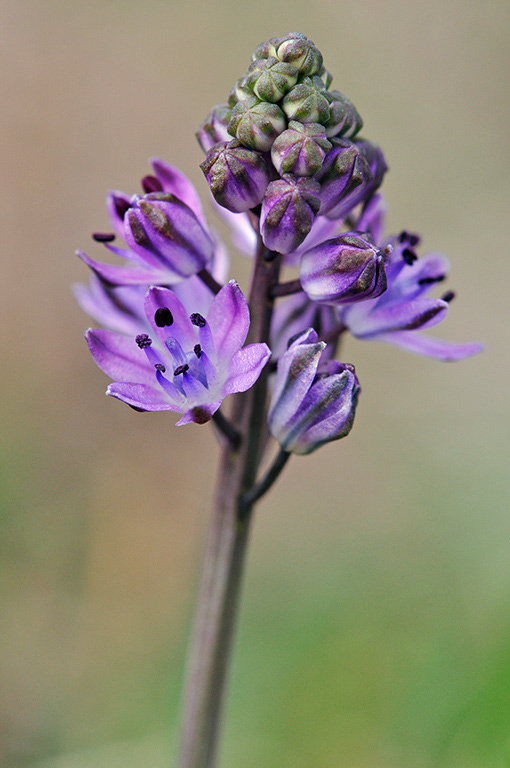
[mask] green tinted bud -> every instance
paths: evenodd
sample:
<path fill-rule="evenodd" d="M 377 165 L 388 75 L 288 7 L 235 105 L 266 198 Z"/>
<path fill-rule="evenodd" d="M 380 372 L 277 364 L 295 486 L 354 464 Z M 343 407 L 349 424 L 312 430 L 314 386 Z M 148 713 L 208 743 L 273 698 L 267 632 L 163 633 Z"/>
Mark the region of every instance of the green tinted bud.
<path fill-rule="evenodd" d="M 272 56 L 266 59 L 260 59 L 254 62 L 250 67 L 249 73 L 247 81 L 252 88 L 256 96 L 263 101 L 272 102 L 277 102 L 296 84 L 298 77 L 298 71 L 293 65 L 280 61 Z"/>
<path fill-rule="evenodd" d="M 284 98 L 281 105 L 284 112 L 290 120 L 296 120 L 303 123 L 324 123 L 329 119 L 330 113 L 329 103 L 325 95 L 312 85 L 302 83 L 295 86 Z"/>
<path fill-rule="evenodd" d="M 327 140 L 325 128 L 317 123 L 311 123 L 304 125 L 295 121 L 290 121 L 288 129 L 279 135 L 272 146 L 271 152 L 272 162 L 280 174 L 291 173 L 297 176 L 314 176 L 321 168 L 326 153 L 333 145 Z"/>
<path fill-rule="evenodd" d="M 269 174 L 268 169 L 261 155 L 241 146 L 236 140 L 226 143 L 216 144 L 209 152 L 205 160 L 200 166 L 208 181 L 212 194 L 220 205 L 234 212 L 244 212 L 262 202 L 269 180 Z"/>
<path fill-rule="evenodd" d="M 206 119 L 202 124 L 196 134 L 199 143 L 203 151 L 207 153 L 212 146 L 219 142 L 230 139 L 227 128 L 229 122 L 231 118 L 231 110 L 227 104 L 219 104 L 213 108 Z"/>
<path fill-rule="evenodd" d="M 285 174 L 282 178 L 271 182 L 268 186 L 262 204 L 260 219 L 260 230 L 264 243 L 269 249 L 282 253 L 289 253 L 295 250 L 303 241 L 310 230 L 320 208 L 320 184 L 312 178 L 298 178 L 291 174 Z"/>
<path fill-rule="evenodd" d="M 324 66 L 323 66 L 319 74 L 320 77 L 323 81 L 325 85 L 326 89 L 329 89 L 333 79 L 333 77 L 330 72 L 326 70 Z"/>
<path fill-rule="evenodd" d="M 329 119 L 325 122 L 326 132 L 328 137 L 338 136 L 337 137 L 353 138 L 361 129 L 363 125 L 362 119 L 354 106 L 350 100 L 338 91 L 334 90 L 326 94 L 330 102 L 329 113 Z"/>
<path fill-rule="evenodd" d="M 298 33 L 291 33 L 282 39 L 276 50 L 276 55 L 280 60 L 288 62 L 292 64 L 304 75 L 312 75 L 317 74 L 321 71 L 323 64 L 323 58 L 321 53 L 315 46 L 312 41 L 308 40 L 305 35 Z"/>
<path fill-rule="evenodd" d="M 227 129 L 231 135 L 236 136 L 240 143 L 253 150 L 264 152 L 269 151 L 275 139 L 286 127 L 286 119 L 281 109 L 275 104 L 264 102 L 253 97 L 237 104 L 232 111 L 232 116 Z"/>
<path fill-rule="evenodd" d="M 252 61 L 256 61 L 258 59 L 265 59 L 276 56 L 276 49 L 280 42 L 281 38 L 274 37 L 267 41 L 262 43 L 257 47 L 252 55 Z"/>
<path fill-rule="evenodd" d="M 228 105 L 232 108 L 240 101 L 245 100 L 254 96 L 253 90 L 248 81 L 248 73 L 245 73 L 236 83 L 229 94 L 228 101 Z"/>

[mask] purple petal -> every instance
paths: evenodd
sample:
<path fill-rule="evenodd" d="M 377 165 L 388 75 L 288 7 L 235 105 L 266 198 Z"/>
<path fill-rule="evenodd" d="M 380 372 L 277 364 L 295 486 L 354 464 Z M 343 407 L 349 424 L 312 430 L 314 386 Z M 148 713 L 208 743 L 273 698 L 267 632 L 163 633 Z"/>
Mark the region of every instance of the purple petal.
<path fill-rule="evenodd" d="M 143 329 L 146 323 L 145 316 L 143 312 L 143 302 L 144 292 L 141 286 L 124 286 L 107 288 L 93 271 L 88 286 L 83 284 L 75 284 L 72 289 L 75 297 L 81 308 L 99 324 L 111 330 L 134 337 Z"/>
<path fill-rule="evenodd" d="M 457 361 L 474 355 L 483 351 L 483 345 L 478 343 L 471 343 L 457 344 L 421 334 L 405 331 L 386 334 L 382 334 L 371 338 L 374 340 L 386 342 L 399 347 L 407 351 L 435 358 L 444 361 Z"/>
<path fill-rule="evenodd" d="M 81 251 L 75 251 L 77 255 L 102 279 L 108 283 L 115 285 L 134 285 L 156 283 L 166 283 L 170 282 L 168 273 L 164 271 L 157 271 L 148 268 L 146 269 L 136 267 L 109 265 L 111 264 L 103 264 L 92 259 Z"/>
<path fill-rule="evenodd" d="M 440 299 L 418 299 L 401 304 L 397 303 L 381 307 L 377 306 L 369 314 L 363 315 L 350 310 L 346 316 L 346 320 L 351 331 L 354 335 L 363 338 L 371 337 L 385 333 L 396 331 L 412 330 L 431 327 L 442 321 L 448 312 L 448 304 Z"/>
<path fill-rule="evenodd" d="M 209 229 L 204 214 L 201 202 L 194 186 L 186 176 L 177 168 L 168 164 L 157 158 L 151 158 L 151 163 L 155 174 L 163 187 L 163 191 L 171 193 L 181 200 L 194 212 L 206 231 Z"/>
<path fill-rule="evenodd" d="M 238 392 L 243 392 L 250 388 L 258 378 L 264 366 L 271 356 L 271 351 L 265 343 L 255 343 L 247 346 L 235 353 L 230 363 L 228 377 L 223 390 L 224 396 Z"/>
<path fill-rule="evenodd" d="M 114 397 L 138 409 L 148 411 L 179 410 L 169 402 L 163 391 L 145 384 L 122 382 L 116 382 L 109 385 L 107 389 L 106 394 Z"/>
<path fill-rule="evenodd" d="M 248 213 L 235 213 L 225 208 L 214 201 L 214 207 L 227 224 L 231 231 L 232 241 L 235 247 L 246 256 L 253 257 L 256 248 L 257 240 L 257 235 L 250 222 Z"/>
<path fill-rule="evenodd" d="M 174 337 L 185 351 L 193 348 L 196 342 L 196 333 L 189 319 L 188 314 L 184 307 L 176 295 L 169 289 L 155 286 L 150 288 L 145 298 L 145 310 L 148 320 L 158 337 L 164 343 L 169 336 Z M 157 310 L 164 307 L 169 308 L 173 321 L 171 325 L 160 327 L 155 323 L 155 317 Z"/>
<path fill-rule="evenodd" d="M 221 289 L 214 299 L 207 317 L 213 336 L 216 350 L 217 360 L 227 361 L 242 347 L 248 332 L 250 320 L 248 305 L 245 298 L 236 281 L 232 280 Z"/>
<path fill-rule="evenodd" d="M 113 190 L 108 193 L 106 200 L 107 208 L 112 225 L 118 236 L 124 239 L 124 218 L 125 212 L 131 207 L 131 197 L 120 191 L 116 190 Z"/>
<path fill-rule="evenodd" d="M 146 356 L 136 344 L 133 338 L 121 335 L 109 330 L 99 329 L 89 329 L 86 333 L 86 339 L 93 358 L 100 369 L 115 380 L 123 382 L 135 380 L 145 384 L 152 384 L 155 380 L 155 370 L 149 363 Z"/>

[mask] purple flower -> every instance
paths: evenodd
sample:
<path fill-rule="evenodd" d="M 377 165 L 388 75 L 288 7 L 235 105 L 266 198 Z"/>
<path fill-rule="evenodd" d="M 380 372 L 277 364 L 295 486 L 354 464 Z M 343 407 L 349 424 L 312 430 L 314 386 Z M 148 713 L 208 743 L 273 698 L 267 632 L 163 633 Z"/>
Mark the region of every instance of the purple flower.
<path fill-rule="evenodd" d="M 386 342 L 410 351 L 446 361 L 455 361 L 476 354 L 482 350 L 482 345 L 475 343 L 455 344 L 415 332 L 430 328 L 441 322 L 447 315 L 449 303 L 454 296 L 453 292 L 446 292 L 441 299 L 426 296 L 431 287 L 443 281 L 448 273 L 449 265 L 445 257 L 437 253 L 430 253 L 418 259 L 413 249 L 419 240 L 418 236 L 403 232 L 394 242 L 394 248 L 386 268 L 387 290 L 381 297 L 343 307 L 340 312 L 341 320 L 354 336 L 363 339 Z"/>
<path fill-rule="evenodd" d="M 363 236 L 356 232 L 349 232 L 326 241 L 306 251 L 301 258 L 300 271 L 300 280 L 303 289 L 310 299 L 316 302 L 335 304 L 342 304 L 374 298 L 386 291 L 386 278 L 384 266 L 387 254 L 386 250 L 380 250 L 374 244 L 369 235 Z"/>
<path fill-rule="evenodd" d="M 271 353 L 266 344 L 256 343 L 242 348 L 249 328 L 249 310 L 245 299 L 236 282 L 231 280 L 213 299 L 206 317 L 195 310 L 189 315 L 181 302 L 170 289 L 155 287 L 150 288 L 145 298 L 145 311 L 151 333 L 138 333 L 135 339 L 104 329 L 88 329 L 86 336 L 89 347 L 98 366 L 116 381 L 107 388 L 107 394 L 120 399 L 136 409 L 144 411 L 172 410 L 182 413 L 178 426 L 190 422 L 203 423 L 208 422 L 229 394 L 245 391 L 254 384 Z"/>
<path fill-rule="evenodd" d="M 120 248 L 112 244 L 115 235 L 94 235 L 95 239 L 103 243 L 113 253 L 127 260 L 128 264 L 122 266 L 103 264 L 92 259 L 81 251 L 76 252 L 104 281 L 113 284 L 174 284 L 203 270 L 214 254 L 214 239 L 207 227 L 198 195 L 190 181 L 177 169 L 154 158 L 153 165 L 155 175 L 146 177 L 142 182 L 147 193 L 143 196 L 135 195 L 130 197 L 119 191 L 110 192 L 107 198 L 107 205 L 114 232 L 126 241 L 128 248 Z"/>
<path fill-rule="evenodd" d="M 285 451 L 303 455 L 310 453 L 325 443 L 346 436 L 352 427 L 360 386 L 353 367 L 331 360 L 321 363 L 321 354 L 326 345 L 318 340 L 316 332 L 309 328 L 293 342 L 278 363 L 275 385 L 268 418 L 270 430 Z"/>

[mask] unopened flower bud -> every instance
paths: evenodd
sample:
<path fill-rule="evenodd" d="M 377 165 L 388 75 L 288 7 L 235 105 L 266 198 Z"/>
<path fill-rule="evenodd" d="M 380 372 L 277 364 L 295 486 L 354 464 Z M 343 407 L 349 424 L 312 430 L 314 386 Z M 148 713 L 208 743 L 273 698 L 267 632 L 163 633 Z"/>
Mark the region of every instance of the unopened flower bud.
<path fill-rule="evenodd" d="M 257 97 L 263 101 L 272 102 L 277 102 L 296 84 L 298 77 L 298 70 L 291 64 L 280 61 L 274 57 L 270 57 L 266 59 L 259 59 L 253 62 L 250 67 L 247 78 L 247 82 Z"/>
<path fill-rule="evenodd" d="M 245 73 L 236 83 L 233 87 L 228 97 L 228 105 L 231 109 L 239 102 L 248 99 L 253 98 L 254 94 L 253 89 L 248 81 L 248 73 Z"/>
<path fill-rule="evenodd" d="M 314 176 L 320 169 L 327 151 L 331 149 L 331 143 L 327 140 L 325 128 L 317 123 L 302 124 L 296 121 L 290 121 L 288 129 L 278 136 L 271 149 L 271 156 L 273 164 L 280 174 L 292 173 L 298 176 Z"/>
<path fill-rule="evenodd" d="M 289 62 L 299 70 L 302 75 L 312 75 L 317 74 L 321 71 L 323 63 L 323 59 L 322 55 L 315 45 L 303 35 L 299 33 L 291 33 L 282 38 L 276 50 L 276 56 L 282 61 Z"/>
<path fill-rule="evenodd" d="M 325 124 L 327 137 L 339 136 L 338 137 L 352 138 L 360 131 L 363 125 L 362 119 L 354 106 L 350 100 L 338 91 L 328 92 L 327 96 L 330 102 L 330 113 L 329 118 Z"/>
<path fill-rule="evenodd" d="M 209 152 L 206 159 L 200 166 L 206 176 L 212 193 L 218 203 L 224 207 L 234 212 L 246 211 L 262 202 L 269 180 L 269 173 L 266 165 L 261 155 L 242 146 L 236 141 L 215 145 Z"/>
<path fill-rule="evenodd" d="M 310 453 L 326 443 L 346 436 L 352 427 L 360 388 L 353 366 L 333 360 L 321 361 L 321 355 L 327 344 L 318 341 L 316 331 L 309 329 L 297 338 L 279 360 L 275 381 L 275 386 L 268 418 L 270 430 L 284 450 L 301 455 Z"/>
<path fill-rule="evenodd" d="M 270 57 L 276 57 L 276 50 L 282 38 L 273 37 L 268 41 L 261 43 L 255 50 L 252 55 L 252 61 L 256 61 L 258 59 L 266 59 Z"/>
<path fill-rule="evenodd" d="M 229 133 L 237 138 L 240 143 L 247 148 L 262 152 L 269 151 L 275 139 L 286 127 L 286 119 L 281 109 L 275 104 L 264 102 L 252 97 L 253 98 L 238 102 L 234 108 L 228 127 Z"/>
<path fill-rule="evenodd" d="M 231 117 L 231 108 L 226 104 L 219 104 L 214 107 L 209 114 L 198 130 L 196 134 L 197 139 L 203 151 L 207 153 L 215 143 L 231 140 L 227 127 Z"/>
<path fill-rule="evenodd" d="M 268 186 L 262 204 L 260 223 L 260 229 L 263 241 L 267 248 L 284 254 L 294 251 L 303 241 L 310 230 L 320 207 L 320 185 L 315 180 L 305 177 L 296 177 L 291 174 L 285 174 L 282 179 L 271 182 Z"/>
<path fill-rule="evenodd" d="M 322 243 L 306 251 L 301 258 L 300 271 L 300 279 L 303 290 L 312 301 L 334 304 L 343 304 L 377 297 L 385 291 L 387 286 L 385 270 L 386 250 L 379 250 L 368 237 L 355 233 L 346 233 Z"/>
<path fill-rule="evenodd" d="M 130 249 L 154 266 L 164 269 L 181 279 L 197 273 L 204 268 L 213 255 L 213 241 L 189 206 L 170 193 L 157 192 L 148 194 L 141 198 L 133 198 L 131 206 L 126 212 L 124 218 L 124 237 Z"/>
<path fill-rule="evenodd" d="M 319 74 L 320 77 L 323 81 L 327 90 L 329 88 L 333 80 L 333 77 L 329 71 L 328 71 L 323 65 Z"/>
<path fill-rule="evenodd" d="M 327 215 L 331 218 L 340 218 L 346 215 L 356 205 L 364 199 L 370 184 L 373 180 L 373 176 L 367 160 L 360 147 L 346 139 L 332 139 L 333 148 L 328 152 L 317 178 L 321 185 L 321 215 Z"/>
<path fill-rule="evenodd" d="M 366 159 L 370 168 L 373 178 L 369 188 L 368 193 L 364 199 L 368 199 L 381 185 L 385 174 L 388 168 L 384 155 L 380 147 L 365 139 L 357 139 L 355 143 L 362 152 Z"/>
<path fill-rule="evenodd" d="M 284 98 L 281 104 L 283 110 L 290 120 L 296 120 L 303 123 L 320 123 L 324 124 L 329 118 L 329 103 L 323 92 L 322 92 L 314 86 L 304 83 L 300 83 L 293 87 Z"/>

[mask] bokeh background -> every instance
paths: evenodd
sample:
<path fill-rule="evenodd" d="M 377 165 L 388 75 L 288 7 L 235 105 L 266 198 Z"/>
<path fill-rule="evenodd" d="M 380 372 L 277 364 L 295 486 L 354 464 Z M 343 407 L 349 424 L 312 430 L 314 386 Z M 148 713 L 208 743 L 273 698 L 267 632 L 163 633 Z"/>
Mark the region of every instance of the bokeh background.
<path fill-rule="evenodd" d="M 89 232 L 108 228 L 103 196 L 110 187 L 135 192 L 153 154 L 180 165 L 208 201 L 193 133 L 212 105 L 224 100 L 259 41 L 298 29 L 319 45 L 336 86 L 352 99 L 364 117 L 366 135 L 383 146 L 392 169 L 384 185 L 392 232 L 405 228 L 425 233 L 425 249 L 442 249 L 453 261 L 449 285 L 459 294 L 438 334 L 455 341 L 484 340 L 484 355 L 453 365 L 416 357 L 386 346 L 349 340 L 342 358 L 355 363 L 364 389 L 351 436 L 306 458 L 296 457 L 258 511 L 251 543 L 220 764 L 226 768 L 339 768 L 499 768 L 510 765 L 510 546 L 508 288 L 510 282 L 509 237 L 508 77 L 509 5 L 495 0 L 318 0 L 313 2 L 219 0 L 111 1 L 1 0 L 1 155 L 1 469 L 0 764 L 6 768 L 159 768 L 172 764 L 186 642 L 205 537 L 216 465 L 214 435 L 209 427 L 174 428 L 171 414 L 138 414 L 104 395 L 107 380 L 90 359 L 82 335 L 89 322 L 71 297 L 70 285 L 89 276 L 73 253 L 77 246 L 99 255 Z M 246 285 L 247 262 L 233 253 L 232 272 Z"/>

